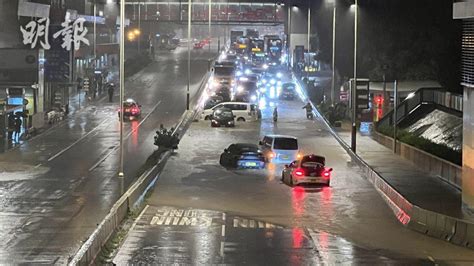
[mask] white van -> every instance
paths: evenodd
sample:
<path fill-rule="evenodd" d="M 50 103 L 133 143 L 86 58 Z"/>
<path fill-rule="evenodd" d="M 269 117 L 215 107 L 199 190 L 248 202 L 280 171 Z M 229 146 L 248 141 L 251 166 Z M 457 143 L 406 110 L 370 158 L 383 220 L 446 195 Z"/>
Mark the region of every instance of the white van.
<path fill-rule="evenodd" d="M 218 104 L 211 108 L 203 110 L 202 114 L 202 118 L 209 121 L 214 110 L 221 108 L 226 108 L 231 109 L 235 117 L 236 121 L 257 121 L 260 117 L 260 112 L 257 105 L 252 103 L 244 102 L 224 102 Z"/>
<path fill-rule="evenodd" d="M 301 156 L 299 149 L 298 142 L 297 138 L 292 136 L 278 135 L 266 135 L 263 139 L 259 144 L 263 153 L 269 162 L 276 163 L 290 163 L 300 158 Z"/>

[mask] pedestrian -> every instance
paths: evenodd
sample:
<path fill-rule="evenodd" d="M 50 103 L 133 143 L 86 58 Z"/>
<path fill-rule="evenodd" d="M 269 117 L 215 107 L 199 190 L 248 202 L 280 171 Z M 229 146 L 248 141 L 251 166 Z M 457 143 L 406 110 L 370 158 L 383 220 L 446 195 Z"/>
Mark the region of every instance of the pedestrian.
<path fill-rule="evenodd" d="M 108 86 L 108 90 L 109 102 L 112 102 L 113 101 L 114 89 L 114 84 L 112 83 L 111 82 Z"/>
<path fill-rule="evenodd" d="M 15 117 L 13 113 L 10 113 L 8 116 L 8 140 L 12 140 L 15 128 Z"/>
<path fill-rule="evenodd" d="M 22 123 L 21 116 L 18 114 L 16 114 L 15 119 L 15 134 L 16 142 L 19 142 L 21 133 L 21 129 Z"/>
<path fill-rule="evenodd" d="M 98 95 L 101 95 L 102 93 L 103 87 L 102 89 L 103 83 L 103 77 L 101 73 L 98 77 Z"/>
<path fill-rule="evenodd" d="M 273 113 L 273 121 L 276 122 L 277 122 L 278 116 L 278 112 L 277 107 L 275 107 Z"/>

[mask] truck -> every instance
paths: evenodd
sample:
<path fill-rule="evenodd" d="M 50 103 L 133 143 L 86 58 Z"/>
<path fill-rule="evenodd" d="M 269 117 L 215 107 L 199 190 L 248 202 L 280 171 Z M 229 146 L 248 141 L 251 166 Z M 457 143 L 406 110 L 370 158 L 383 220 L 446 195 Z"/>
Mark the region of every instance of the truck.
<path fill-rule="evenodd" d="M 230 39 L 231 45 L 235 44 L 240 37 L 244 36 L 244 32 L 243 31 L 235 30 L 231 30 L 230 35 Z"/>
<path fill-rule="evenodd" d="M 265 52 L 267 56 L 267 60 L 271 63 L 278 63 L 281 57 L 283 48 L 283 43 L 281 39 L 278 35 L 265 35 L 264 38 L 264 44 Z"/>
<path fill-rule="evenodd" d="M 254 29 L 246 29 L 246 37 L 251 38 L 259 39 L 257 38 L 259 38 L 259 34 L 258 30 Z"/>

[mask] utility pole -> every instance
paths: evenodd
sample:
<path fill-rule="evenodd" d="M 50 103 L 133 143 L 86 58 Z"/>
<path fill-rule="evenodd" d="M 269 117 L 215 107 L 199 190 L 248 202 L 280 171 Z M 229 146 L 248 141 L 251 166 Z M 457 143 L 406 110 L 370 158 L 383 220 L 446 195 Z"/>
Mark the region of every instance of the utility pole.
<path fill-rule="evenodd" d="M 186 104 L 186 110 L 190 110 L 190 85 L 191 65 L 191 24 L 192 14 L 191 16 L 192 8 L 192 0 L 188 0 L 188 49 L 188 56 L 187 75 L 187 85 Z"/>
<path fill-rule="evenodd" d="M 334 2 L 333 13 L 333 31 L 332 36 L 333 34 L 332 47 L 332 74 L 331 93 L 331 105 L 334 106 L 335 104 L 335 63 L 336 43 L 336 5 Z"/>
<path fill-rule="evenodd" d="M 209 4 L 208 10 L 209 8 L 208 15 L 208 32 L 209 44 L 208 42 L 209 54 L 211 51 L 211 27 L 212 11 L 212 0 L 209 0 L 208 6 Z"/>
<path fill-rule="evenodd" d="M 356 97 L 357 91 L 357 44 L 358 22 L 358 0 L 355 0 L 355 6 L 354 29 L 354 79 L 352 89 L 352 99 L 353 107 L 352 112 L 352 116 L 351 139 L 351 149 L 355 154 L 356 152 L 356 140 L 357 132 L 356 123 L 357 101 L 357 95 Z"/>
<path fill-rule="evenodd" d="M 120 86 L 120 115 L 120 156 L 119 171 L 118 176 L 123 178 L 124 174 L 123 168 L 124 158 L 124 117 L 123 112 L 124 114 L 124 84 L 125 86 L 124 77 L 125 74 L 124 69 L 124 54 L 125 46 L 124 48 L 125 38 L 125 1 L 121 0 L 120 3 L 120 83 L 119 88 Z"/>
<path fill-rule="evenodd" d="M 398 95 L 398 84 L 396 79 L 394 82 L 394 98 L 393 125 L 393 150 L 395 154 L 397 151 L 397 115 Z"/>

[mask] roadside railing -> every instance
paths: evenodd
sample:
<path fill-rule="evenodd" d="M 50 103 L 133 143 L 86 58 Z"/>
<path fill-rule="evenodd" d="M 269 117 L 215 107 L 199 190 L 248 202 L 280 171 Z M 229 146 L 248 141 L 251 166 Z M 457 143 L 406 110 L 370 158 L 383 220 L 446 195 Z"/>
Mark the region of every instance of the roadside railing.
<path fill-rule="evenodd" d="M 456 111 L 461 112 L 463 111 L 462 100 L 462 95 L 454 94 L 438 88 L 423 88 L 419 89 L 408 97 L 397 106 L 396 105 L 397 115 L 396 124 L 400 123 L 404 119 L 414 110 L 419 106 L 423 104 L 432 104 L 440 106 Z M 386 126 L 392 126 L 394 123 L 394 110 L 390 110 L 381 120 L 377 122 L 377 127 Z"/>

